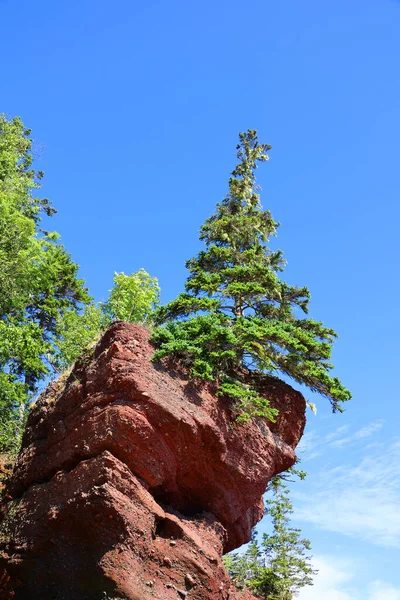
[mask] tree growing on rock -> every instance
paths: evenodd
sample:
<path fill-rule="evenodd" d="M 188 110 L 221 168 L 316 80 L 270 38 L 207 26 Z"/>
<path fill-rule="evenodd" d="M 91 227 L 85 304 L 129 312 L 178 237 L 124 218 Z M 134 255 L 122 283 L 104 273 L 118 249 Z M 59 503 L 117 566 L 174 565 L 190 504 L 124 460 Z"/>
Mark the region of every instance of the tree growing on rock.
<path fill-rule="evenodd" d="M 114 285 L 110 292 L 108 300 L 103 303 L 93 303 L 88 305 L 79 313 L 73 310 L 66 311 L 58 320 L 57 329 L 58 338 L 55 358 L 55 362 L 59 370 L 67 368 L 73 363 L 98 340 L 101 335 L 114 321 L 121 320 L 133 323 L 138 323 L 151 328 L 152 322 L 152 316 L 159 303 L 160 290 L 157 278 L 153 277 L 142 268 L 137 272 L 127 276 L 124 272 L 114 274 Z"/>
<path fill-rule="evenodd" d="M 219 381 L 219 393 L 233 398 L 240 420 L 247 420 L 253 416 L 262 416 L 273 420 L 276 413 L 258 393 L 251 374 L 255 371 L 276 375 L 283 374 L 329 399 L 334 411 L 342 411 L 342 403 L 352 397 L 339 379 L 328 374 L 333 367 L 329 362 L 333 340 L 337 337 L 335 331 L 312 319 L 300 316 L 308 313 L 310 293 L 306 287 L 291 286 L 279 278 L 285 264 L 281 250 L 271 250 L 267 243 L 275 235 L 278 225 L 269 211 L 262 208 L 254 173 L 259 163 L 268 160 L 269 145 L 259 143 L 256 130 L 249 130 L 240 134 L 237 149 L 238 163 L 230 177 L 228 194 L 201 227 L 200 238 L 206 247 L 186 263 L 189 273 L 184 293 L 158 311 L 157 321 L 160 326 L 152 337 L 156 350 L 154 359 L 158 360 L 171 355 L 185 364 L 194 378 Z"/>
<path fill-rule="evenodd" d="M 128 276 L 123 273 L 114 273 L 114 285 L 110 292 L 108 300 L 103 306 L 103 310 L 110 323 L 116 320 L 119 320 L 146 325 L 151 325 L 153 312 L 159 305 L 160 293 L 160 289 L 157 278 L 153 277 L 142 268 L 139 271 Z"/>

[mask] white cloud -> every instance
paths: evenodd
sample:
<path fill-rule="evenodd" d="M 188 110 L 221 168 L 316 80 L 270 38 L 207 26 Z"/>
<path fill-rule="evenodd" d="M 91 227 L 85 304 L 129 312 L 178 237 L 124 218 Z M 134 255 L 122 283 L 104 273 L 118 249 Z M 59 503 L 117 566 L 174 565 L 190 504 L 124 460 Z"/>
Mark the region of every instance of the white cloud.
<path fill-rule="evenodd" d="M 382 419 L 377 421 L 373 422 L 362 428 L 351 435 L 331 441 L 330 445 L 333 447 L 340 448 L 363 439 L 369 438 L 383 427 L 384 422 Z M 326 437 L 327 442 L 329 437 L 332 438 L 332 434 Z"/>
<path fill-rule="evenodd" d="M 370 586 L 370 592 L 368 596 L 368 600 L 400 600 L 400 589 L 392 587 L 392 586 L 380 581 L 375 581 Z"/>
<path fill-rule="evenodd" d="M 380 421 L 373 422 L 359 430 L 355 435 L 355 438 L 360 439 L 369 437 L 379 430 L 383 427 L 384 421 L 382 420 L 378 420 Z"/>
<path fill-rule="evenodd" d="M 314 585 L 305 587 L 301 590 L 298 596 L 298 600 L 400 600 L 400 589 L 381 581 L 367 582 L 365 590 L 357 588 L 354 581 L 357 569 L 357 565 L 351 560 L 344 560 L 334 556 L 321 556 L 313 558 L 313 566 L 320 571 L 314 578 Z"/>
<path fill-rule="evenodd" d="M 349 436 L 347 437 L 338 439 L 333 441 L 330 445 L 331 446 L 337 448 L 339 448 L 344 447 L 344 446 L 349 444 L 354 441 L 354 437 L 353 436 Z"/>
<path fill-rule="evenodd" d="M 305 455 L 322 451 L 327 461 L 319 460 L 319 470 L 307 477 L 307 494 L 299 493 L 298 488 L 292 491 L 295 508 L 296 521 L 306 521 L 323 530 L 341 534 L 352 537 L 367 548 L 366 543 L 387 548 L 400 548 L 400 439 L 372 438 L 383 426 L 383 421 L 379 420 L 365 425 L 352 433 L 344 426 L 325 436 L 312 433 L 306 441 Z M 314 586 L 303 588 L 298 596 L 299 600 L 400 600 L 400 589 L 395 582 L 372 580 L 368 581 L 367 556 L 361 549 L 345 561 L 342 556 L 314 556 L 312 564 L 320 573 L 314 577 Z M 351 447 L 352 452 L 336 453 L 340 458 L 333 467 L 332 450 Z"/>
<path fill-rule="evenodd" d="M 324 469 L 310 481 L 310 474 L 308 480 L 311 489 L 307 495 L 295 493 L 293 495 L 296 507 L 296 519 L 310 522 L 323 529 L 344 534 L 378 545 L 389 547 L 400 547 L 400 457 L 400 445 L 396 443 L 369 453 L 357 466 L 344 466 L 333 469 Z"/>
<path fill-rule="evenodd" d="M 316 447 L 320 446 L 320 436 L 314 431 L 306 431 L 301 440 L 297 450 L 304 451 L 311 451 Z"/>
<path fill-rule="evenodd" d="M 314 585 L 305 587 L 300 592 L 298 596 L 299 600 L 356 600 L 351 590 L 345 588 L 352 578 L 352 572 L 351 565 L 332 557 L 314 557 L 312 561 L 313 567 L 317 569 L 318 573 L 314 578 Z"/>
<path fill-rule="evenodd" d="M 329 434 L 325 437 L 325 441 L 328 442 L 332 441 L 333 440 L 338 437 L 344 433 L 349 429 L 349 425 L 346 424 L 337 428 L 335 431 Z"/>
<path fill-rule="evenodd" d="M 317 457 L 321 456 L 324 446 L 319 435 L 313 431 L 311 431 L 304 434 L 298 447 L 297 448 L 297 455 L 303 460 L 310 460 Z"/>
<path fill-rule="evenodd" d="M 305 433 L 297 449 L 297 451 L 303 460 L 309 460 L 321 456 L 324 450 L 328 446 L 335 448 L 342 448 L 350 444 L 355 444 L 374 435 L 383 427 L 384 422 L 382 419 L 368 424 L 352 434 L 342 435 L 348 432 L 349 428 L 348 424 L 339 427 L 334 431 L 324 436 L 312 430 Z"/>

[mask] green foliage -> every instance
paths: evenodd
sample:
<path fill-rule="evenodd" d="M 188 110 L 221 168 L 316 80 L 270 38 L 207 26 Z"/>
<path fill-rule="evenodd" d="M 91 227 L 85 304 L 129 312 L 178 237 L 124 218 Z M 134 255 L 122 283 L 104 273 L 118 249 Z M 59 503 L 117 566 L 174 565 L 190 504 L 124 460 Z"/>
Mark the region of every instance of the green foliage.
<path fill-rule="evenodd" d="M 267 568 L 274 576 L 274 590 L 269 589 L 270 573 L 265 578 L 263 573 L 253 581 L 254 589 L 264 594 L 269 594 L 270 600 L 291 600 L 301 588 L 307 585 L 312 585 L 312 576 L 317 572 L 312 569 L 310 561 L 311 557 L 305 553 L 311 550 L 309 540 L 301 538 L 301 530 L 290 527 L 290 516 L 294 511 L 288 495 L 288 489 L 281 479 L 275 477 L 272 481 L 272 488 L 273 496 L 267 501 L 266 514 L 270 515 L 273 526 L 272 534 L 264 533 L 261 547 Z"/>
<path fill-rule="evenodd" d="M 342 410 L 341 403 L 352 396 L 337 378 L 329 376 L 331 348 L 336 333 L 319 322 L 299 316 L 299 312 L 307 313 L 310 295 L 307 288 L 288 285 L 278 277 L 285 264 L 281 250 L 271 250 L 267 245 L 270 237 L 276 234 L 278 224 L 269 212 L 262 209 L 255 180 L 255 170 L 260 162 L 267 161 L 269 146 L 258 142 L 256 131 L 250 130 L 239 135 L 238 154 L 239 161 L 229 181 L 229 193 L 217 207 L 216 211 L 201 227 L 200 238 L 205 244 L 205 249 L 186 263 L 190 274 L 185 285 L 186 291 L 157 312 L 156 321 L 160 326 L 151 338 L 156 348 L 155 361 L 171 355 L 188 366 L 192 376 L 208 380 L 217 379 L 220 383 L 220 390 L 233 398 L 243 421 L 255 415 L 274 419 L 274 413 L 265 400 L 261 401 L 249 377 L 251 369 L 273 374 L 284 374 L 328 398 L 334 410 Z"/>
<path fill-rule="evenodd" d="M 110 322 L 117 320 L 121 320 L 134 323 L 149 324 L 155 308 L 159 306 L 160 290 L 157 279 L 149 275 L 144 269 L 140 269 L 137 273 L 133 273 L 128 276 L 123 273 L 114 273 L 114 285 L 110 293 L 108 301 L 104 306 L 104 311 Z"/>
<path fill-rule="evenodd" d="M 96 304 L 92 303 L 84 307 L 83 312 L 78 312 L 74 310 L 65 311 L 58 320 L 57 325 L 57 342 L 54 363 L 55 368 L 59 371 L 66 369 L 74 363 L 100 336 L 102 332 L 106 329 L 108 322 L 100 306 Z"/>
<path fill-rule="evenodd" d="M 20 420 L 18 417 L 19 415 L 14 412 L 14 406 L 20 401 L 19 396 L 16 396 L 15 401 L 15 405 L 11 404 L 11 398 L 6 402 L 1 402 L 0 407 L 0 454 L 5 455 L 10 458 L 16 456 L 19 450 L 23 430 L 25 423 L 25 419 Z M 8 380 L 4 381 L 6 385 L 3 389 L 3 378 L 1 373 L 0 378 L 0 385 L 4 392 L 11 387 L 11 392 L 14 392 L 14 387 L 9 385 Z"/>
<path fill-rule="evenodd" d="M 261 396 L 247 384 L 234 379 L 224 378 L 219 387 L 218 394 L 228 396 L 234 400 L 235 409 L 238 414 L 236 421 L 239 423 L 247 422 L 255 417 L 262 417 L 274 422 L 279 411 L 269 406 L 269 401 L 265 398 Z"/>
<path fill-rule="evenodd" d="M 118 319 L 149 324 L 152 312 L 159 302 L 158 282 L 142 269 L 128 277 L 122 273 L 116 274 L 108 302 L 104 305 L 94 304 L 78 274 L 78 267 L 60 243 L 58 233 L 41 230 L 40 224 L 43 213 L 51 217 L 55 212 L 48 199 L 36 196 L 44 173 L 33 170 L 32 138 L 19 117 L 9 121 L 4 115 L 0 115 L 0 452 L 16 453 L 26 418 L 26 409 L 42 382 L 51 375 L 69 366 L 101 333 L 113 321 Z"/>
<path fill-rule="evenodd" d="M 48 200 L 36 196 L 43 174 L 32 169 L 33 158 L 30 131 L 26 129 L 20 119 L 8 120 L 4 115 L 0 115 L 0 427 L 0 446 L 2 451 L 16 451 L 25 421 L 25 411 L 40 382 L 52 372 L 52 361 L 55 351 L 57 322 L 64 312 L 78 310 L 90 300 L 82 280 L 77 277 L 78 268 L 59 241 L 56 232 L 45 232 L 39 228 L 42 213 L 51 216 L 55 211 Z"/>
<path fill-rule="evenodd" d="M 224 556 L 223 559 L 224 565 L 234 583 L 236 588 L 240 590 L 248 589 L 252 589 L 252 583 L 254 579 L 259 577 L 264 569 L 259 545 L 256 539 L 256 533 L 255 531 L 252 540 L 248 545 L 246 549 L 243 553 L 231 553 Z"/>
<path fill-rule="evenodd" d="M 71 364 L 111 321 L 117 319 L 147 322 L 153 309 L 157 305 L 159 292 L 157 282 L 142 270 L 130 276 L 116 274 L 108 304 L 100 307 L 92 303 L 83 282 L 77 275 L 78 267 L 60 243 L 57 232 L 46 232 L 39 228 L 42 215 L 52 216 L 55 211 L 48 200 L 36 196 L 43 174 L 32 169 L 33 158 L 30 132 L 19 119 L 8 120 L 4 115 L 0 116 L 0 451 L 17 451 L 26 416 L 26 409 L 42 381 L 53 373 Z"/>
<path fill-rule="evenodd" d="M 282 478 L 276 477 L 271 482 L 272 497 L 267 500 L 266 513 L 272 518 L 272 532 L 264 534 L 260 545 L 254 536 L 246 551 L 241 555 L 237 553 L 225 557 L 224 562 L 227 569 L 236 586 L 240 589 L 249 588 L 260 597 L 272 600 L 292 600 L 302 587 L 313 584 L 313 576 L 316 572 L 311 565 L 311 557 L 306 554 L 310 549 L 310 542 L 306 539 L 302 539 L 300 530 L 290 527 L 290 516 L 293 511 L 292 505 L 289 499 L 288 492 Z"/>
<path fill-rule="evenodd" d="M 82 312 L 71 310 L 65 312 L 57 322 L 57 345 L 55 359 L 55 363 L 58 369 L 64 369 L 68 367 L 97 341 L 101 335 L 114 321 L 119 320 L 151 326 L 151 320 L 154 310 L 158 305 L 160 292 L 157 279 L 150 276 L 144 269 L 130 275 L 114 273 L 114 285 L 110 292 L 107 302 L 96 304 L 92 303 L 85 306 Z"/>

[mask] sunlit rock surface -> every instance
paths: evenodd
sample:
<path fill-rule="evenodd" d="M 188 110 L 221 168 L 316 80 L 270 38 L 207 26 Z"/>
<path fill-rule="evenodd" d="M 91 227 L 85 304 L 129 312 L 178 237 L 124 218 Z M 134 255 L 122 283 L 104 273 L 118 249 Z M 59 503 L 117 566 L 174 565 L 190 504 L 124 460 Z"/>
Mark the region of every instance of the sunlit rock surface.
<path fill-rule="evenodd" d="M 0 533 L 0 598 L 20 600 L 89 600 L 116 599 L 135 600 L 166 599 L 220 600 L 251 599 L 252 595 L 241 595 L 234 590 L 222 564 L 222 554 L 248 541 L 253 527 L 263 515 L 262 495 L 270 478 L 291 466 L 295 460 L 294 450 L 303 432 L 305 421 L 305 401 L 301 394 L 275 378 L 264 379 L 262 391 L 280 411 L 276 424 L 261 421 L 238 425 L 233 422 L 228 400 L 216 396 L 212 385 L 197 386 L 179 371 L 153 365 L 149 334 L 143 327 L 117 322 L 106 332 L 90 359 L 80 361 L 66 380 L 53 382 L 31 410 L 22 450 L 6 491 Z"/>

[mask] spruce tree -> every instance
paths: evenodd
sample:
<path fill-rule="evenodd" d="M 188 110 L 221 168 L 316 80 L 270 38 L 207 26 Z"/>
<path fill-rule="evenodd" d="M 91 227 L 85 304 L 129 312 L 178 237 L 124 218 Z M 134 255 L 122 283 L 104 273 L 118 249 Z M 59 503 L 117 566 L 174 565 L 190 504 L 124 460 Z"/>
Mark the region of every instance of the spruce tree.
<path fill-rule="evenodd" d="M 332 366 L 329 362 L 335 331 L 314 320 L 300 315 L 308 312 L 310 294 L 306 287 L 291 286 L 279 278 L 285 264 L 281 250 L 272 250 L 268 245 L 270 238 L 275 235 L 278 225 L 269 211 L 262 208 L 254 174 L 259 163 L 268 160 L 269 145 L 259 143 L 256 130 L 240 133 L 237 148 L 238 163 L 230 177 L 228 194 L 201 227 L 200 236 L 206 247 L 186 263 L 190 274 L 185 285 L 186 291 L 158 311 L 157 321 L 160 326 L 151 339 L 156 347 L 155 361 L 171 355 L 185 364 L 193 377 L 219 381 L 219 393 L 235 399 L 241 421 L 254 416 L 262 416 L 272 419 L 276 413 L 258 393 L 252 375 L 255 371 L 276 375 L 283 374 L 328 398 L 334 411 L 342 410 L 341 403 L 352 396 L 337 377 L 329 376 Z"/>
<path fill-rule="evenodd" d="M 223 562 L 225 567 L 228 572 L 231 579 L 238 590 L 252 589 L 254 580 L 259 580 L 265 568 L 261 556 L 261 552 L 259 543 L 257 539 L 257 532 L 253 530 L 252 540 L 247 546 L 244 552 L 233 552 L 223 556 Z"/>
<path fill-rule="evenodd" d="M 273 530 L 271 534 L 264 533 L 261 545 L 261 559 L 264 568 L 252 579 L 251 586 L 261 596 L 270 600 L 290 600 L 297 595 L 301 588 L 313 584 L 313 576 L 316 572 L 311 565 L 311 557 L 305 553 L 310 550 L 310 540 L 301 538 L 301 531 L 290 526 L 290 516 L 293 512 L 293 508 L 289 498 L 287 487 L 279 477 L 275 477 L 271 483 L 273 495 L 267 501 L 266 512 L 272 520 Z"/>
<path fill-rule="evenodd" d="M 257 596 L 270 600 L 291 600 L 298 595 L 299 590 L 305 586 L 313 585 L 313 577 L 317 572 L 312 568 L 311 557 L 307 554 L 310 549 L 310 541 L 301 537 L 301 531 L 290 526 L 290 517 L 293 512 L 293 508 L 288 495 L 288 489 L 281 477 L 275 477 L 268 488 L 272 494 L 267 501 L 265 513 L 270 517 L 272 524 L 272 531 L 263 535 L 261 545 L 258 541 L 255 532 L 251 542 L 242 554 L 236 553 L 224 556 L 224 563 L 237 589 L 251 589 Z"/>

